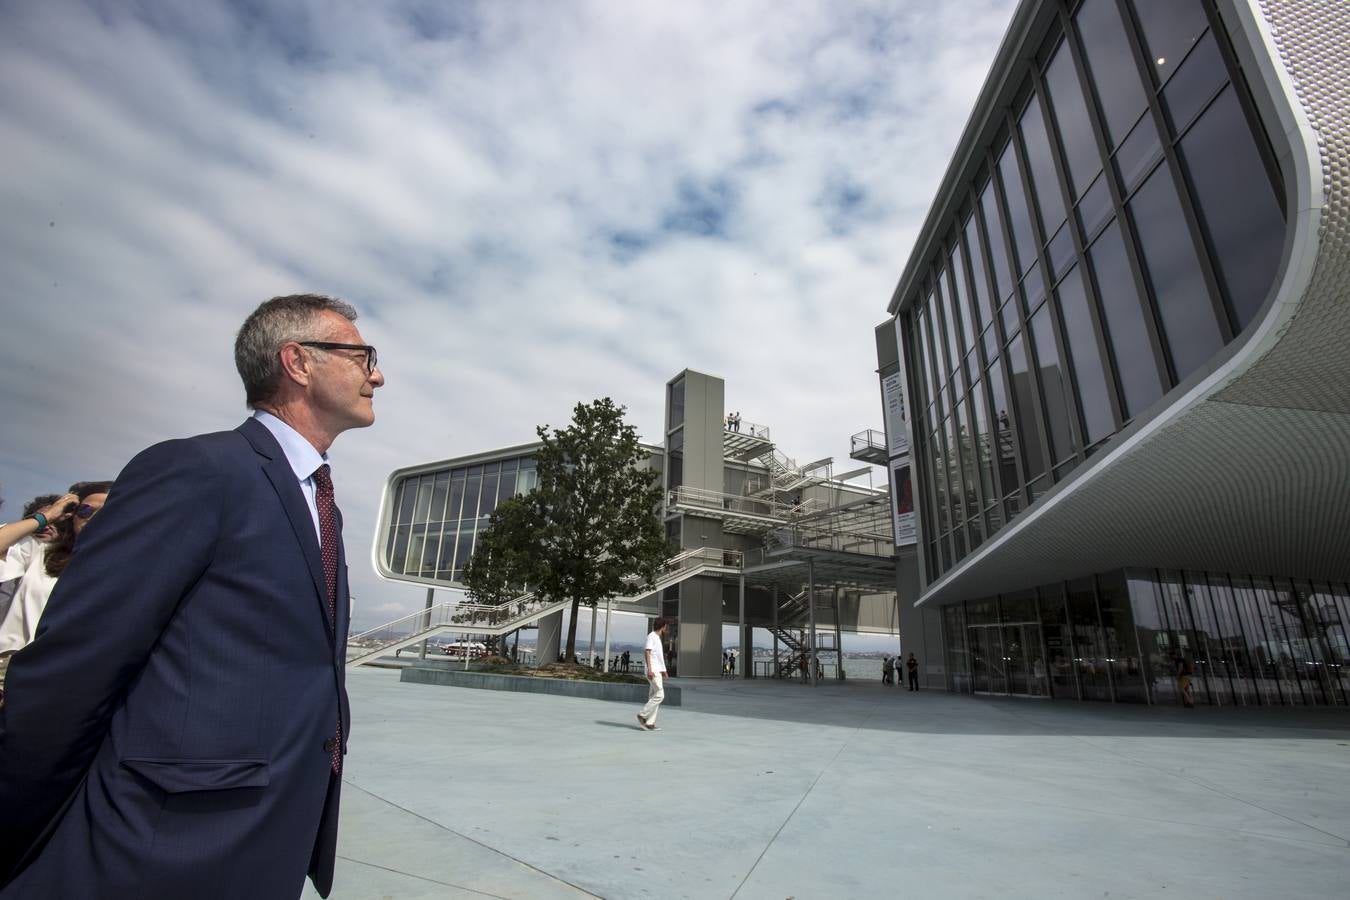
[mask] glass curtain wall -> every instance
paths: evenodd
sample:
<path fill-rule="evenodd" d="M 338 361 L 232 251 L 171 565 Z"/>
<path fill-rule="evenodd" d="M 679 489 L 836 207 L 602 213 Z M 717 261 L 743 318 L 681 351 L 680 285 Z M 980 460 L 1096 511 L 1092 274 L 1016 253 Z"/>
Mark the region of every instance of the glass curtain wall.
<path fill-rule="evenodd" d="M 1217 13 L 1203 0 L 1084 0 L 1063 4 L 1023 70 L 991 144 L 973 165 L 968 189 L 948 199 L 953 218 L 933 250 L 927 273 L 900 315 L 914 409 L 923 411 L 916 438 L 926 557 L 931 581 L 946 572 L 1215 355 L 1256 317 L 1277 272 L 1286 231 L 1280 175 Z"/>
<path fill-rule="evenodd" d="M 948 688 L 953 691 L 1170 705 L 1182 703 L 1179 676 L 1189 675 L 1195 704 L 1218 706 L 1350 705 L 1350 585 L 1298 579 L 1242 576 L 1208 572 L 1129 569 L 943 607 Z"/>
<path fill-rule="evenodd" d="M 533 457 L 520 457 L 434 471 L 405 477 L 394 486 L 395 501 L 385 548 L 385 562 L 392 573 L 458 583 L 474 548 L 477 533 L 487 526 L 488 518 L 498 505 L 507 498 L 533 490 L 538 480 Z"/>

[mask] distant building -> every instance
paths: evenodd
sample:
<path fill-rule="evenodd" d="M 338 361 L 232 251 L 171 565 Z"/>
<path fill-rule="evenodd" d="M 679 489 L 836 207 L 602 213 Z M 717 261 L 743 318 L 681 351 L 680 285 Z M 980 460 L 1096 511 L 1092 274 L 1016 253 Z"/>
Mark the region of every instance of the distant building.
<path fill-rule="evenodd" d="M 912 468 L 916 544 L 901 553 L 901 641 L 920 658 L 926 684 L 955 691 L 1162 704 L 1177 703 L 1177 671 L 1192 671 L 1196 702 L 1219 705 L 1346 704 L 1350 696 L 1350 351 L 1350 130 L 1350 5 L 1338 0 L 1025 0 L 1013 19 L 877 333 L 879 369 L 905 450 L 892 456 L 892 469 Z"/>
<path fill-rule="evenodd" d="M 658 512 L 678 553 L 651 591 L 616 599 L 620 611 L 677 617 L 667 661 L 682 677 L 721 675 L 723 624 L 743 625 L 738 666 L 754 675 L 749 630 L 757 626 L 773 633 L 781 648 L 776 670 L 793 675 L 799 656 L 815 652 L 837 674 L 840 632 L 897 634 L 895 550 L 888 490 L 863 482 L 871 467 L 836 474 L 831 458 L 799 465 L 774 444 L 767 427 L 747 421 L 727 422 L 723 380 L 687 369 L 667 382 L 663 442 L 647 445 L 647 465 L 660 473 L 663 501 Z M 540 444 L 531 443 L 399 469 L 388 476 L 372 555 L 378 574 L 388 579 L 429 588 L 463 588 L 462 573 L 493 510 L 506 498 L 532 490 L 537 482 L 534 455 Z M 526 597 L 506 611 L 475 612 L 466 604 L 443 604 L 353 638 L 355 660 L 368 660 L 438 633 L 500 633 L 537 624 L 539 661 L 557 658 L 563 605 Z M 774 664 L 761 660 L 761 675 L 775 674 Z"/>

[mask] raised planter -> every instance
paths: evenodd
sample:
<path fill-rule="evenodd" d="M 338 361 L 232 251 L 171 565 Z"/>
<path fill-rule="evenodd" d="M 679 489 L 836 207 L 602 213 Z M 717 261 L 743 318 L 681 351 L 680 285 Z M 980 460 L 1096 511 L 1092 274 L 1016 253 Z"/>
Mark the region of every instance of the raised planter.
<path fill-rule="evenodd" d="M 646 702 L 648 691 L 646 684 L 636 684 L 510 675 L 468 671 L 419 662 L 402 668 L 400 682 L 453 686 L 489 690 L 537 693 L 641 704 Z M 664 706 L 681 706 L 681 688 L 666 683 Z"/>

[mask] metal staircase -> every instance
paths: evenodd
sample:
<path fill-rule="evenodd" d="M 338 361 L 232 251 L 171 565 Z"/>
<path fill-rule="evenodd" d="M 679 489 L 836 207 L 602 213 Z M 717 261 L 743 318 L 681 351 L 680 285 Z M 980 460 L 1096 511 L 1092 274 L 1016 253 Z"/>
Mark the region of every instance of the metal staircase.
<path fill-rule="evenodd" d="M 540 598 L 531 591 L 501 605 L 491 605 L 462 602 L 443 603 L 411 614 L 350 637 L 348 641 L 347 664 L 349 668 L 360 666 L 440 633 L 505 635 L 570 606 L 571 599 Z M 651 588 L 635 589 L 632 593 L 613 598 L 615 603 L 634 603 L 699 574 L 729 574 L 739 572 L 743 561 L 739 553 L 717 548 L 695 548 L 681 553 L 666 561 Z"/>

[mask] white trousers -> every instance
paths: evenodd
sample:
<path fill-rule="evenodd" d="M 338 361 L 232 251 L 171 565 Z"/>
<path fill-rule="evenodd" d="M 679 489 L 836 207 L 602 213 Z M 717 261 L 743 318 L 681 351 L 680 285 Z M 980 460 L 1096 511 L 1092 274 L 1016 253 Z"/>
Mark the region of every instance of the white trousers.
<path fill-rule="evenodd" d="M 639 714 L 649 725 L 655 725 L 658 709 L 664 698 L 663 677 L 662 673 L 654 673 L 649 680 L 649 695 L 647 703 L 643 706 Z"/>

